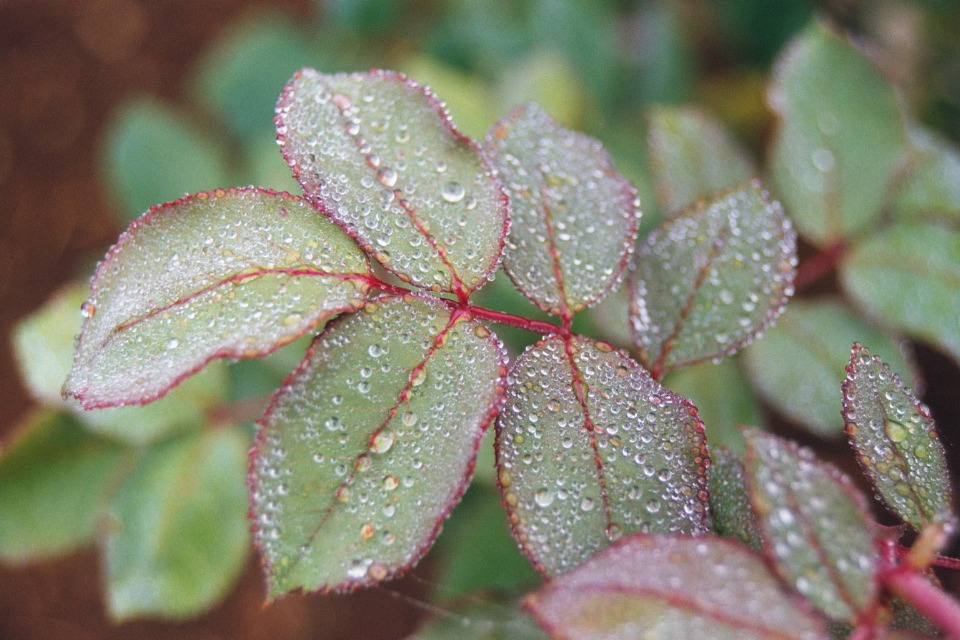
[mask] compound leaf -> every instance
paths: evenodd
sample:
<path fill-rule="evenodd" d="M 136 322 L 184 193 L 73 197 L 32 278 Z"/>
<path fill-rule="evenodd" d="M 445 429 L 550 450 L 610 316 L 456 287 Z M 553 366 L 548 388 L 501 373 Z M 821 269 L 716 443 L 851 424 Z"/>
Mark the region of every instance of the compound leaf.
<path fill-rule="evenodd" d="M 362 252 L 338 227 L 316 213 L 305 201 L 289 195 L 251 189 L 199 193 L 154 209 L 131 225 L 97 269 L 84 310 L 86 316 L 65 390 L 88 409 L 147 402 L 156 398 L 216 357 L 263 357 L 337 313 L 356 309 L 366 299 L 368 265 Z"/>
<path fill-rule="evenodd" d="M 889 183 L 901 159 L 906 142 L 905 127 L 894 90 L 874 65 L 862 54 L 818 23 L 814 23 L 794 40 L 779 61 L 767 100 L 781 120 L 772 151 L 771 168 L 777 190 L 799 231 L 804 237 L 821 246 L 847 238 L 869 226 L 881 212 Z"/>
<path fill-rule="evenodd" d="M 841 267 L 842 283 L 845 289 L 867 313 L 917 338 L 937 345 L 960 361 L 960 323 L 947 320 L 960 317 L 960 232 L 931 224 L 904 224 L 892 226 L 853 247 Z"/>
<path fill-rule="evenodd" d="M 783 579 L 805 597 L 819 610 L 834 620 L 852 622 L 872 604 L 877 595 L 876 573 L 879 567 L 879 557 L 874 544 L 866 501 L 846 476 L 831 466 L 816 460 L 811 451 L 772 435 L 750 429 L 743 432 L 748 446 L 744 465 L 749 495 L 763 543 L 763 550 Z"/>
<path fill-rule="evenodd" d="M 692 404 L 661 386 L 629 357 L 607 345 L 576 336 L 567 341 L 557 336 L 544 339 L 529 349 L 515 362 L 509 377 L 506 404 L 498 423 L 497 440 L 498 479 L 515 536 L 536 568 L 548 576 L 571 569 L 620 536 L 637 531 L 664 533 L 693 533 L 707 530 L 706 451 L 703 427 Z"/>
<path fill-rule="evenodd" d="M 872 355 L 862 346 L 854 344 L 843 386 L 843 412 L 847 433 L 863 470 L 880 498 L 896 515 L 918 530 L 928 523 L 949 517 L 951 509 L 951 489 L 943 447 L 937 437 L 934 422 L 927 409 L 881 359 Z"/>
<path fill-rule="evenodd" d="M 738 543 L 713 536 L 689 537 L 636 534 L 622 539 L 575 569 L 555 579 L 526 599 L 525 605 L 553 638 L 567 640 L 627 640 L 637 638 L 709 638 L 713 640 L 824 640 L 828 637 L 815 617 L 784 592 L 758 555 Z"/>
<path fill-rule="evenodd" d="M 922 219 L 950 222 L 955 225 L 960 224 L 960 149 L 935 133 L 919 126 L 913 126 L 909 131 L 910 139 L 909 152 L 910 170 L 902 186 L 898 191 L 894 205 L 897 216 L 904 221 L 914 221 Z"/>
<path fill-rule="evenodd" d="M 698 203 L 691 209 L 666 221 L 650 234 L 639 250 L 630 276 L 631 298 L 631 327 L 641 360 L 658 377 L 663 371 L 730 354 L 749 343 L 779 315 L 792 292 L 796 258 L 795 236 L 779 205 L 755 181 L 749 185 Z"/>
<path fill-rule="evenodd" d="M 505 377 L 504 353 L 498 340 L 483 326 L 433 300 L 412 296 L 369 302 L 365 311 L 345 318 L 319 336 L 301 365 L 275 397 L 262 423 L 251 461 L 250 479 L 255 535 L 268 573 L 270 597 L 299 588 L 306 590 L 343 591 L 373 584 L 405 571 L 423 555 L 467 485 L 483 433 L 499 408 Z"/>
<path fill-rule="evenodd" d="M 484 148 L 493 163 L 510 199 L 512 224 L 504 257 L 504 269 L 518 288 L 536 304 L 550 313 L 567 318 L 603 297 L 619 280 L 633 246 L 639 219 L 638 203 L 635 190 L 625 178 L 614 169 L 611 158 L 596 139 L 563 128 L 536 104 L 528 104 L 518 108 L 490 129 Z"/>
<path fill-rule="evenodd" d="M 498 181 L 492 176 L 474 143 L 455 129 L 435 95 L 400 74 L 385 71 L 326 75 L 305 67 L 286 87 L 277 106 L 277 134 L 284 155 L 309 200 L 338 223 L 384 266 L 404 280 L 424 288 L 455 293 L 462 299 L 486 282 L 499 261 L 507 225 L 506 201 Z"/>

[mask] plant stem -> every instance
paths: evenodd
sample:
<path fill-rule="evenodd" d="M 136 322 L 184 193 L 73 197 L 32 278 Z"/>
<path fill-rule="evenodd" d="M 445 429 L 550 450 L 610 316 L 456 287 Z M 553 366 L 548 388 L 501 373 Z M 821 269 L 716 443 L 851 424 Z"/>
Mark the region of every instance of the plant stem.
<path fill-rule="evenodd" d="M 474 316 L 485 320 L 543 334 L 569 335 L 570 331 L 568 328 L 543 321 L 536 320 L 503 312 L 488 309 L 472 305 L 462 307 Z"/>
<path fill-rule="evenodd" d="M 882 574 L 881 579 L 886 587 L 909 603 L 952 638 L 960 638 L 960 603 L 939 589 L 911 567 L 907 565 L 900 565 Z"/>

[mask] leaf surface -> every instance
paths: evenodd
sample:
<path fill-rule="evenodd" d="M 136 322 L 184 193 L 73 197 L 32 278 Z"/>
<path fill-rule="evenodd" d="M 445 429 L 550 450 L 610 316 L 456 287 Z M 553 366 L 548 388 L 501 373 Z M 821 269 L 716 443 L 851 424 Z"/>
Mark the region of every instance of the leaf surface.
<path fill-rule="evenodd" d="M 722 536 L 738 539 L 749 547 L 759 551 L 762 543 L 747 491 L 745 472 L 742 459 L 728 450 L 721 448 L 711 450 L 711 465 L 708 469 L 709 491 L 709 502 L 713 531 Z"/>
<path fill-rule="evenodd" d="M 881 73 L 866 57 L 819 23 L 813 23 L 790 44 L 778 63 L 768 100 L 780 120 L 772 151 L 771 169 L 777 190 L 799 231 L 804 237 L 821 246 L 847 238 L 867 228 L 880 214 L 889 183 L 900 161 L 906 142 L 906 131 L 894 90 Z"/>
<path fill-rule="evenodd" d="M 107 599 L 110 616 L 117 621 L 148 615 L 179 619 L 194 615 L 208 608 L 227 593 L 243 568 L 249 547 L 249 529 L 246 517 L 247 502 L 243 477 L 249 439 L 244 428 L 235 427 L 201 433 L 161 443 L 147 450 L 112 501 L 104 548 Z"/>
<path fill-rule="evenodd" d="M 552 314 L 568 318 L 604 296 L 619 280 L 633 246 L 639 218 L 638 203 L 635 190 L 625 178 L 614 169 L 610 156 L 595 139 L 563 128 L 536 104 L 528 104 L 518 108 L 491 128 L 484 147 L 504 184 L 511 206 L 511 227 L 504 258 L 504 269 L 518 288 L 536 304 Z"/>
<path fill-rule="evenodd" d="M 838 300 L 793 300 L 781 319 L 763 338 L 744 352 L 743 357 L 749 379 L 763 398 L 780 411 L 816 435 L 823 437 L 840 437 L 843 423 L 839 414 L 840 400 L 839 388 L 848 359 L 849 345 L 857 340 L 869 341 L 900 375 L 909 380 L 914 380 L 912 368 L 895 341 L 869 324 Z"/>
<path fill-rule="evenodd" d="M 692 205 L 699 199 L 722 190 L 731 189 L 748 181 L 757 174 L 749 155 L 712 116 L 695 107 L 655 107 L 649 113 L 648 142 L 651 168 L 654 174 L 658 200 L 670 212 L 680 211 Z"/>
<path fill-rule="evenodd" d="M 77 397 L 86 409 L 147 402 L 165 394 L 170 388 L 216 357 L 259 357 L 269 353 L 336 314 L 358 308 L 366 298 L 368 265 L 361 251 L 338 227 L 319 215 L 304 201 L 285 194 L 248 189 L 197 194 L 154 209 L 131 225 L 98 268 L 84 309 L 86 317 L 64 393 Z"/>
<path fill-rule="evenodd" d="M 630 315 L 632 332 L 643 363 L 657 376 L 664 371 L 730 354 L 749 343 L 781 313 L 788 297 L 792 295 L 796 256 L 795 236 L 779 205 L 755 181 L 749 185 L 698 203 L 692 208 L 666 221 L 651 233 L 638 251 L 629 281 L 632 292 Z"/>
<path fill-rule="evenodd" d="M 854 344 L 843 387 L 843 412 L 847 433 L 862 468 L 880 498 L 889 509 L 910 525 L 919 530 L 931 522 L 945 520 L 951 512 L 951 487 L 943 448 L 937 436 L 934 422 L 928 410 L 880 358 L 873 356 L 862 346 Z"/>
<path fill-rule="evenodd" d="M 852 622 L 873 603 L 878 594 L 876 576 L 879 566 L 879 558 L 870 527 L 867 502 L 846 476 L 831 466 L 817 460 L 811 451 L 772 435 L 753 430 L 746 430 L 747 454 L 744 464 L 748 491 L 763 541 L 763 550 L 783 579 L 805 597 L 819 610 L 834 620 Z"/>
<path fill-rule="evenodd" d="M 828 637 L 816 619 L 783 591 L 760 557 L 740 544 L 713 536 L 690 537 L 635 534 L 624 538 L 575 569 L 555 579 L 526 599 L 526 606 L 554 638 L 566 640 L 628 640 L 642 637 L 654 640 L 669 640 L 677 638 L 709 638 L 713 640 L 822 640 Z"/>
<path fill-rule="evenodd" d="M 960 231 L 950 230 L 931 224 L 906 224 L 892 226 L 855 246 L 841 266 L 842 286 L 868 314 L 900 329 L 914 337 L 935 344 L 960 361 L 960 323 L 948 320 L 960 317 Z"/>
<path fill-rule="evenodd" d="M 368 304 L 367 309 L 332 326 L 317 339 L 303 363 L 274 398 L 262 425 L 251 461 L 250 476 L 253 525 L 267 571 L 271 597 L 293 590 L 350 590 L 376 583 L 405 571 L 423 555 L 468 484 L 482 435 L 499 407 L 505 375 L 504 355 L 499 342 L 485 327 L 433 300 L 410 296 L 406 299 L 390 298 Z"/>
<path fill-rule="evenodd" d="M 637 531 L 664 533 L 696 533 L 707 529 L 706 467 L 708 463 L 703 428 L 695 408 L 687 400 L 662 387 L 629 357 L 606 344 L 575 336 L 569 343 L 556 336 L 539 341 L 516 361 L 510 373 L 505 407 L 497 426 L 498 479 L 515 536 L 537 569 L 550 577 L 571 569 L 620 536 Z"/>
<path fill-rule="evenodd" d="M 898 191 L 894 205 L 896 215 L 903 221 L 915 221 L 923 219 L 949 222 L 955 226 L 960 223 L 960 149 L 935 133 L 919 126 L 913 126 L 909 131 L 910 139 L 909 150 L 910 170 L 902 186 Z"/>
<path fill-rule="evenodd" d="M 447 609 L 426 623 L 406 640 L 549 640 L 549 636 L 538 627 L 529 616 L 520 611 L 517 603 L 488 602 L 475 598 L 456 608 L 451 612 Z"/>
<path fill-rule="evenodd" d="M 424 288 L 455 293 L 462 299 L 486 282 L 499 261 L 507 225 L 505 199 L 498 181 L 492 176 L 473 142 L 455 130 L 437 98 L 428 90 L 393 72 L 373 71 L 369 73 L 325 75 L 306 68 L 296 74 L 283 93 L 277 106 L 278 138 L 285 157 L 309 200 L 338 223 L 384 266 L 404 280 Z"/>

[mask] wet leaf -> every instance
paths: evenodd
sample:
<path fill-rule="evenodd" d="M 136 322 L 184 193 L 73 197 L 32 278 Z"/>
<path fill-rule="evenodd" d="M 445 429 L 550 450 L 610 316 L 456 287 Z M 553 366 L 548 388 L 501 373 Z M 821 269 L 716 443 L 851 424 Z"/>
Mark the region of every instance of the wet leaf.
<path fill-rule="evenodd" d="M 874 543 L 866 501 L 847 477 L 828 464 L 818 461 L 811 451 L 772 435 L 753 430 L 746 430 L 747 454 L 744 464 L 748 491 L 763 541 L 763 550 L 784 580 L 808 599 L 819 610 L 834 620 L 852 622 L 873 603 L 877 595 L 876 573 L 879 567 L 879 559 Z"/>
<path fill-rule="evenodd" d="M 714 532 L 725 537 L 735 538 L 752 548 L 759 551 L 762 543 L 747 491 L 745 473 L 742 459 L 737 455 L 724 448 L 711 449 L 711 464 L 708 470 L 709 492 L 709 505 Z"/>
<path fill-rule="evenodd" d="M 152 210 L 130 226 L 100 265 L 91 284 L 91 294 L 84 306 L 86 318 L 65 390 L 87 409 L 152 401 L 215 357 L 261 357 L 299 336 L 335 314 L 359 307 L 366 297 L 368 265 L 362 253 L 340 229 L 316 213 L 306 202 L 285 194 L 245 189 L 198 194 Z"/>
<path fill-rule="evenodd" d="M 949 222 L 956 226 L 960 221 L 960 149 L 944 138 L 920 126 L 914 126 L 909 130 L 910 140 L 909 151 L 910 170 L 906 179 L 898 191 L 894 207 L 898 218 L 906 222 L 924 219 Z"/>
<path fill-rule="evenodd" d="M 880 498 L 889 509 L 919 531 L 927 524 L 949 517 L 951 509 L 951 487 L 943 448 L 937 436 L 934 422 L 928 410 L 880 358 L 873 356 L 862 346 L 854 344 L 843 387 L 843 415 L 850 440 L 863 470 Z"/>
<path fill-rule="evenodd" d="M 549 636 L 540 629 L 529 617 L 519 610 L 517 604 L 490 602 L 474 600 L 451 611 L 444 611 L 418 629 L 408 640 L 548 640 Z"/>
<path fill-rule="evenodd" d="M 4 561 L 25 562 L 67 552 L 93 541 L 100 526 L 109 500 L 128 467 L 133 454 L 129 449 L 85 431 L 74 418 L 61 412 L 45 411 L 36 413 L 27 418 L 15 439 L 5 444 L 0 451 L 0 556 Z"/>
<path fill-rule="evenodd" d="M 960 316 L 960 232 L 929 224 L 903 224 L 890 227 L 855 246 L 841 266 L 842 286 L 866 312 L 918 339 L 930 342 L 960 360 L 960 323 L 947 321 Z"/>
<path fill-rule="evenodd" d="M 804 609 L 800 603 L 784 593 L 759 556 L 738 543 L 708 535 L 694 538 L 636 534 L 619 541 L 579 567 L 557 578 L 527 598 L 525 605 L 554 638 L 568 640 L 630 640 L 641 637 L 666 640 L 677 638 L 708 638 L 715 640 L 821 640 L 827 637 L 816 618 Z"/>
<path fill-rule="evenodd" d="M 249 547 L 249 527 L 246 519 L 247 501 L 243 478 L 249 439 L 244 428 L 231 428 L 209 431 L 162 443 L 147 450 L 112 501 L 104 548 L 107 598 L 110 616 L 118 622 L 149 614 L 178 619 L 194 615 L 208 608 L 228 592 L 244 566 Z"/>
<path fill-rule="evenodd" d="M 693 204 L 699 199 L 722 190 L 731 189 L 748 181 L 757 174 L 749 155 L 712 116 L 695 107 L 655 107 L 649 113 L 649 128 L 648 139 L 651 167 L 655 175 L 658 200 L 667 211 L 679 211 Z"/>
<path fill-rule="evenodd" d="M 263 421 L 251 463 L 250 480 L 256 540 L 267 568 L 271 598 L 293 589 L 343 591 L 374 584 L 405 571 L 423 555 L 467 485 L 482 436 L 499 405 L 505 371 L 503 348 L 486 328 L 432 299 L 382 299 L 327 329 L 312 346 L 305 361 L 275 397 Z"/>
<path fill-rule="evenodd" d="M 779 315 L 792 292 L 796 258 L 795 236 L 779 205 L 755 182 L 707 201 L 700 201 L 692 208 L 668 220 L 650 234 L 639 250 L 629 280 L 632 291 L 631 308 L 631 327 L 643 363 L 658 377 L 664 371 L 730 354 L 749 343 Z"/>
<path fill-rule="evenodd" d="M 564 129 L 537 105 L 527 103 L 490 128 L 484 148 L 496 168 L 510 199 L 512 224 L 504 258 L 504 269 L 520 290 L 541 308 L 555 315 L 567 318 L 603 297 L 619 280 L 633 247 L 639 216 L 636 192 L 627 180 L 615 170 L 609 156 L 595 139 Z"/>
<path fill-rule="evenodd" d="M 702 424 L 690 402 L 664 388 L 630 358 L 605 343 L 597 343 L 582 337 L 571 338 L 568 345 L 561 337 L 548 337 L 526 351 L 515 363 L 509 377 L 506 403 L 497 428 L 498 478 L 515 536 L 535 567 L 549 577 L 571 569 L 621 536 L 636 531 L 663 533 L 695 533 L 707 529 L 706 450 Z"/>
<path fill-rule="evenodd" d="M 842 432 L 843 421 L 839 413 L 840 399 L 839 389 L 848 360 L 849 345 L 858 339 L 874 346 L 901 376 L 913 381 L 912 368 L 895 341 L 869 324 L 836 299 L 792 301 L 782 318 L 763 338 L 744 352 L 743 357 L 749 379 L 763 398 L 781 412 L 816 435 L 823 437 L 839 437 Z"/>
<path fill-rule="evenodd" d="M 771 171 L 785 208 L 804 237 L 821 246 L 842 240 L 868 228 L 881 212 L 889 183 L 901 159 L 906 141 L 905 127 L 894 90 L 881 73 L 866 57 L 819 23 L 814 23 L 799 35 L 781 56 L 768 97 L 769 103 L 781 119 L 772 150 Z"/>
<path fill-rule="evenodd" d="M 406 281 L 437 291 L 453 292 L 462 299 L 486 282 L 498 263 L 506 232 L 506 208 L 502 189 L 485 165 L 472 141 L 455 130 L 437 98 L 426 89 L 393 72 L 327 75 L 303 68 L 287 86 L 277 106 L 278 136 L 282 151 L 310 201 L 345 228 L 380 263 Z"/>

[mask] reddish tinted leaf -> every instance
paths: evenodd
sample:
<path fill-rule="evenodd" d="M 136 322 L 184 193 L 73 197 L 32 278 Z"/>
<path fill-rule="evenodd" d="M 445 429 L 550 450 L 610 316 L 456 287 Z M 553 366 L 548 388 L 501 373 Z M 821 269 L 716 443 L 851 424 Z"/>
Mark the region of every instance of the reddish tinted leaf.
<path fill-rule="evenodd" d="M 374 257 L 402 279 L 425 288 L 456 293 L 462 299 L 486 282 L 497 266 L 506 233 L 506 208 L 502 189 L 481 158 L 474 143 L 454 129 L 441 104 L 433 94 L 399 74 L 380 70 L 368 73 L 327 75 L 303 68 L 287 86 L 277 106 L 278 137 L 283 152 L 309 200 L 343 226 Z"/>
<path fill-rule="evenodd" d="M 265 417 L 251 459 L 250 479 L 255 536 L 265 563 L 272 597 L 293 590 L 348 590 L 376 583 L 405 571 L 423 555 L 466 486 L 473 469 L 479 443 L 500 402 L 505 373 L 503 348 L 485 327 L 433 300 L 412 297 L 381 299 L 327 329 L 313 344 L 305 360 L 275 397 Z"/>
<path fill-rule="evenodd" d="M 512 224 L 504 259 L 504 268 L 518 288 L 545 311 L 567 318 L 604 296 L 618 282 L 634 243 L 639 216 L 636 192 L 627 180 L 614 169 L 611 159 L 597 140 L 563 128 L 537 105 L 528 104 L 517 109 L 491 128 L 484 147 L 496 169 L 510 198 Z"/>
<path fill-rule="evenodd" d="M 497 426 L 497 459 L 500 485 L 516 538 L 538 570 L 550 576 L 573 568 L 622 535 L 637 531 L 662 533 L 706 531 L 707 526 L 706 451 L 703 427 L 692 404 L 661 386 L 630 358 L 606 344 L 578 337 L 569 340 L 553 336 L 538 343 L 521 355 L 510 372 L 505 408 Z"/>
<path fill-rule="evenodd" d="M 928 410 L 887 365 L 860 345 L 855 343 L 842 387 L 843 395 L 843 414 L 848 434 L 862 468 L 882 501 L 898 516 L 918 530 L 933 521 L 949 517 L 951 506 L 951 488 L 943 448 L 937 437 L 934 422 Z"/>
<path fill-rule="evenodd" d="M 748 429 L 744 433 L 747 444 L 745 467 L 748 491 L 763 542 L 763 550 L 784 580 L 813 603 L 816 608 L 834 620 L 852 622 L 873 603 L 877 595 L 876 575 L 879 564 L 865 499 L 845 476 L 830 465 L 818 461 L 811 451 L 772 435 Z"/>
<path fill-rule="evenodd" d="M 215 357 L 260 357 L 301 335 L 333 315 L 356 308 L 366 299 L 368 265 L 362 253 L 342 231 L 297 197 L 259 190 L 246 189 L 197 194 L 151 210 L 124 233 L 99 267 L 92 282 L 90 297 L 83 307 L 86 316 L 65 390 L 87 408 L 143 403 L 157 398 Z"/>
<path fill-rule="evenodd" d="M 818 640 L 828 638 L 817 620 L 796 601 L 784 593 L 759 556 L 739 544 L 709 535 L 693 538 L 636 534 L 621 540 L 527 598 L 526 606 L 554 638 L 574 640 L 632 640 L 638 638 L 661 640 L 708 638 L 712 640 Z"/>

